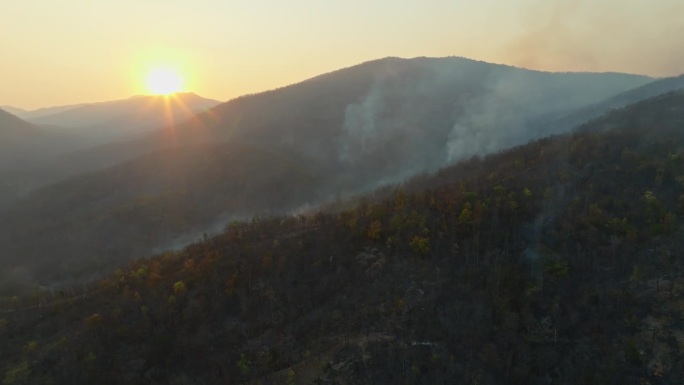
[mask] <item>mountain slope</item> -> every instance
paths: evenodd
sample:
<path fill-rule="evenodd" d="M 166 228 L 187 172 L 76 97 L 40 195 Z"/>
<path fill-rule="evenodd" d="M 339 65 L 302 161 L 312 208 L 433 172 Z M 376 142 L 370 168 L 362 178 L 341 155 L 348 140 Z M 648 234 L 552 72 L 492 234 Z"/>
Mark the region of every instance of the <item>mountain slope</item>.
<path fill-rule="evenodd" d="M 532 71 L 458 58 L 425 58 L 409 59 L 387 58 L 340 70 L 272 91 L 241 97 L 218 106 L 188 121 L 140 139 L 137 148 L 149 147 L 147 153 L 165 146 L 233 141 L 256 145 L 276 151 L 284 150 L 301 154 L 335 169 L 368 169 L 365 179 L 397 181 L 421 171 L 438 168 L 459 159 L 512 146 L 543 135 L 527 129 L 527 123 L 537 117 L 595 103 L 615 94 L 647 83 L 652 79 L 642 76 L 619 74 L 568 73 L 557 74 Z M 120 160 L 130 159 L 128 148 L 131 143 L 107 147 L 113 163 L 117 152 L 121 153 Z M 86 154 L 80 164 L 87 169 L 91 161 Z M 77 173 L 80 167 L 71 167 Z"/>
<path fill-rule="evenodd" d="M 459 58 L 429 58 L 407 59 L 387 58 L 344 69 L 276 90 L 238 98 L 182 123 L 131 143 L 107 146 L 109 165 L 131 158 L 130 147 L 154 151 L 164 146 L 231 141 L 245 142 L 276 151 L 285 150 L 302 154 L 331 167 L 357 169 L 370 167 L 366 179 L 400 180 L 417 172 L 438 168 L 459 159 L 520 144 L 541 134 L 527 129 L 525 125 L 535 117 L 582 106 L 649 82 L 650 78 L 635 75 L 578 73 L 556 74 L 531 71 Z M 82 153 L 65 160 L 72 165 L 61 168 L 59 158 L 34 173 L 66 176 L 96 169 L 90 165 L 103 163 L 92 159 L 92 153 Z M 114 131 L 107 129 L 93 144 L 112 139 L 111 135 L 139 134 L 134 123 L 117 121 Z M 109 104 L 96 104 L 68 112 L 99 113 L 95 107 L 109 108 Z M 52 173 L 51 168 L 73 171 Z M 49 120 L 54 124 L 66 123 L 59 120 Z"/>
<path fill-rule="evenodd" d="M 268 212 L 279 213 L 364 191 L 445 165 L 462 157 L 487 153 L 528 141 L 532 136 L 525 131 L 525 123 L 534 116 L 586 103 L 645 82 L 649 78 L 620 74 L 556 74 L 531 71 L 457 58 L 408 60 L 389 58 L 330 73 L 281 89 L 237 99 L 221 105 L 186 122 L 135 141 L 107 147 L 107 162 L 115 163 L 127 157 L 149 153 L 122 166 L 104 170 L 88 176 L 77 177 L 36 192 L 13 206 L 1 215 L 13 219 L 0 236 L 10 257 L 3 258 L 6 264 L 23 263 L 62 278 L 69 272 L 87 277 L 98 266 L 108 266 L 170 244 L 173 239 L 206 230 L 222 218 Z M 100 149 L 51 163 L 36 175 L 66 175 L 102 166 Z M 149 210 L 145 216 L 133 215 L 128 223 L 117 220 L 117 209 L 137 200 L 169 208 L 165 210 Z M 301 182 L 298 178 L 265 179 L 279 163 L 298 167 L 316 183 Z M 173 207 L 183 208 L 177 218 L 161 232 L 144 226 L 163 223 Z M 208 180 L 227 179 L 219 185 L 196 179 L 191 191 L 176 188 L 193 175 L 203 175 Z M 167 173 L 161 159 L 172 153 L 179 173 L 167 179 L 159 179 Z M 282 191 L 301 191 L 284 200 L 262 200 L 263 193 L 278 197 Z M 223 154 L 225 148 L 246 149 L 229 161 Z M 235 178 L 231 171 L 248 164 L 250 172 Z M 227 194 L 240 197 L 236 206 L 225 201 Z M 37 242 L 29 235 L 38 232 L 45 236 Z M 121 237 L 116 241 L 106 241 L 111 233 Z M 45 257 L 45 249 L 51 250 L 52 258 Z"/>
<path fill-rule="evenodd" d="M 99 103 L 52 107 L 23 113 L 43 132 L 40 140 L 35 140 L 31 145 L 18 150 L 0 166 L 0 176 L 9 186 L 4 193 L 0 190 L 0 207 L 4 201 L 8 204 L 40 187 L 66 178 L 70 176 L 107 167 L 149 152 L 159 147 L 143 139 L 133 144 L 131 140 L 143 136 L 152 130 L 173 125 L 186 120 L 197 112 L 206 110 L 220 102 L 189 93 L 181 93 L 166 97 L 162 96 L 139 96 L 124 100 Z M 112 142 L 124 142 L 119 146 L 111 146 Z M 16 159 L 19 152 L 21 159 Z"/>
<path fill-rule="evenodd" d="M 6 178 L 6 173 L 20 168 L 43 156 L 48 156 L 55 153 L 55 149 L 68 142 L 68 138 L 61 135 L 52 134 L 9 113 L 0 109 L 0 208 L 5 202 L 17 199 L 16 179 Z"/>
<path fill-rule="evenodd" d="M 615 95 L 600 102 L 583 107 L 568 113 L 555 114 L 551 117 L 545 117 L 532 126 L 537 127 L 539 131 L 546 133 L 553 133 L 564 132 L 573 127 L 598 117 L 608 112 L 612 109 L 620 108 L 633 103 L 660 95 L 665 93 L 684 89 L 684 75 L 661 79 L 656 80 L 640 87 Z"/>
<path fill-rule="evenodd" d="M 296 154 L 285 155 L 266 151 L 250 146 L 226 145 L 199 145 L 185 148 L 169 148 L 111 168 L 99 173 L 84 176 L 47 187 L 3 212 L 0 260 L 2 266 L 22 265 L 43 282 L 57 281 L 76 277 L 82 279 L 104 268 L 108 269 L 134 256 L 142 256 L 160 247 L 167 248 L 190 241 L 197 237 L 198 224 L 218 228 L 234 218 L 242 218 L 263 212 L 286 212 L 317 198 L 324 180 L 319 169 L 298 159 Z M 35 240 L 34 233 L 44 234 Z"/>
<path fill-rule="evenodd" d="M 0 174 L 24 162 L 29 161 L 33 158 L 53 154 L 70 139 L 67 135 L 58 134 L 47 131 L 42 127 L 37 126 L 23 120 L 12 114 L 0 109 Z"/>
<path fill-rule="evenodd" d="M 443 166 L 448 162 L 526 142 L 535 137 L 526 131 L 527 122 L 538 116 L 586 105 L 652 81 L 648 77 L 620 74 L 565 73 L 545 73 L 474 61 L 462 58 L 423 58 L 409 59 L 387 58 L 344 69 L 270 92 L 240 98 L 221 105 L 192 125 L 178 130 L 184 141 L 194 139 L 198 132 L 210 131 L 214 138 L 254 142 L 264 146 L 293 148 L 324 162 L 361 164 L 379 158 L 400 170 L 409 167 L 420 170 Z M 384 175 L 392 170 L 384 169 Z"/>
<path fill-rule="evenodd" d="M 32 135 L 37 135 L 39 131 L 35 126 L 25 121 L 10 113 L 0 109 L 0 145 L 5 150 L 15 144 L 18 143 L 30 140 Z"/>
<path fill-rule="evenodd" d="M 684 214 L 684 108 L 684 93 L 671 93 L 612 113 L 588 125 L 583 132 L 541 140 L 481 159 L 473 159 L 394 190 L 387 198 L 338 213 L 262 220 L 233 224 L 220 234 L 178 251 L 138 261 L 95 284 L 25 301 L 6 299 L 2 308 L 0 368 L 7 383 L 100 383 L 109 384 L 180 383 L 421 384 L 676 383 L 682 372 L 684 333 L 681 316 L 684 264 L 678 253 L 684 246 L 684 234 L 678 221 Z"/>
<path fill-rule="evenodd" d="M 54 161 L 55 158 L 87 145 L 87 140 L 80 136 L 70 133 L 54 130 L 54 127 L 41 126 L 30 123 L 0 109 L 0 212 L 3 206 L 15 202 L 37 186 L 43 185 L 59 178 L 61 174 L 53 172 L 61 167 L 70 166 L 64 162 Z M 78 165 L 73 168 L 77 171 L 83 165 Z M 73 172 L 64 170 L 66 174 Z"/>

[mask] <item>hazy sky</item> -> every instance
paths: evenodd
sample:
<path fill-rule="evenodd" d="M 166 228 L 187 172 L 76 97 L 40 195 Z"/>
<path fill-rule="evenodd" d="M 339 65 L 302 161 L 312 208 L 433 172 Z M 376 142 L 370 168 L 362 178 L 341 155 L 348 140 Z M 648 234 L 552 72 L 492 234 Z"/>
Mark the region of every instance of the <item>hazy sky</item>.
<path fill-rule="evenodd" d="M 664 76 L 684 73 L 684 0 L 672 0 L 350 0 L 3 0 L 0 9 L 0 104 L 26 108 L 124 98 L 145 92 L 144 77 L 148 69 L 160 66 L 176 67 L 185 79 L 186 90 L 221 100 L 286 85 L 332 70 L 387 56 L 462 56 L 493 62 L 553 71 L 615 71 Z"/>

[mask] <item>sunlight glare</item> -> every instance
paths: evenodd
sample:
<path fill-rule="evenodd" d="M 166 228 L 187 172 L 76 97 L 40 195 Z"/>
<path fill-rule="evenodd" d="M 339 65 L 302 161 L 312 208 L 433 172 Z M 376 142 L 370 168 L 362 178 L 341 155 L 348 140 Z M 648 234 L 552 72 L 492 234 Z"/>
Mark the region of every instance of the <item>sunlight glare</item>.
<path fill-rule="evenodd" d="M 182 79 L 175 70 L 168 68 L 157 68 L 150 72 L 147 77 L 147 88 L 152 94 L 165 95 L 182 91 Z"/>

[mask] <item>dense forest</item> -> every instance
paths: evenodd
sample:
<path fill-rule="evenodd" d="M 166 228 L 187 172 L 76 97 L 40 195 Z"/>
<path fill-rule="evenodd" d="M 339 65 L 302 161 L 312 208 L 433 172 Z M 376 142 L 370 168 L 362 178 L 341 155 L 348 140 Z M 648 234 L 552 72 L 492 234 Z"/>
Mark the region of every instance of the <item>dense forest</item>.
<path fill-rule="evenodd" d="M 543 139 L 483 158 L 475 158 L 357 199 L 353 208 L 335 207 L 312 215 L 288 217 L 259 217 L 231 224 L 184 249 L 134 261 L 98 282 L 45 294 L 4 298 L 0 304 L 0 379 L 6 384 L 455 384 L 672 384 L 679 380 L 684 367 L 683 260 L 684 232 L 679 224 L 684 214 L 684 93 L 671 93 L 616 111 L 584 125 L 572 134 Z"/>

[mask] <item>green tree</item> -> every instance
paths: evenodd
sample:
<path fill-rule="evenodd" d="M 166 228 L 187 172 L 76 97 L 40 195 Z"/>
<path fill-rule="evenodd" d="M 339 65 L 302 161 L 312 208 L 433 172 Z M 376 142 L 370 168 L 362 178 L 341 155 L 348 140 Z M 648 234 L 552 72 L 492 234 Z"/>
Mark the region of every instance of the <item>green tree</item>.
<path fill-rule="evenodd" d="M 464 225 L 469 224 L 472 222 L 473 218 L 472 207 L 470 203 L 471 202 L 466 202 L 458 218 L 458 223 Z"/>
<path fill-rule="evenodd" d="M 240 358 L 236 363 L 236 365 L 242 375 L 246 378 L 249 376 L 250 372 L 250 367 L 251 363 L 250 362 L 247 358 L 243 352 L 240 356 Z"/>
<path fill-rule="evenodd" d="M 295 379 L 296 375 L 297 374 L 293 371 L 295 370 L 290 369 L 287 373 L 286 385 L 296 385 Z"/>
<path fill-rule="evenodd" d="M 427 255 L 430 250 L 430 241 L 428 237 L 414 236 L 411 240 L 409 244 L 410 249 L 415 253 L 419 255 L 423 256 Z"/>
<path fill-rule="evenodd" d="M 182 280 L 174 283 L 172 288 L 174 293 L 177 297 L 181 297 L 185 295 L 187 292 L 187 288 L 184 282 Z"/>

